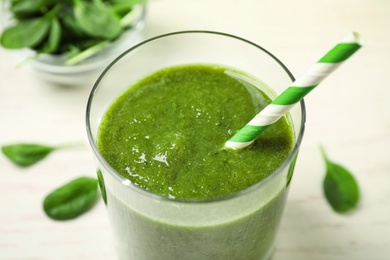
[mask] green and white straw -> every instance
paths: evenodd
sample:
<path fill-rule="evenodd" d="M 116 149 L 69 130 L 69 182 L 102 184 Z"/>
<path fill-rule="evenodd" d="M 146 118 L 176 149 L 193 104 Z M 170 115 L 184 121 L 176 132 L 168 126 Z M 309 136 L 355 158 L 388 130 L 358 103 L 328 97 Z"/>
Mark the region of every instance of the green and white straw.
<path fill-rule="evenodd" d="M 318 85 L 332 72 L 338 67 L 361 47 L 358 33 L 352 32 L 346 36 L 343 40 L 338 43 L 300 78 L 293 82 L 291 86 L 284 91 L 258 114 L 245 126 L 240 130 L 230 139 L 225 144 L 225 148 L 240 149 L 248 146 L 256 139 L 270 126 L 283 116 L 285 114 L 306 95 Z"/>

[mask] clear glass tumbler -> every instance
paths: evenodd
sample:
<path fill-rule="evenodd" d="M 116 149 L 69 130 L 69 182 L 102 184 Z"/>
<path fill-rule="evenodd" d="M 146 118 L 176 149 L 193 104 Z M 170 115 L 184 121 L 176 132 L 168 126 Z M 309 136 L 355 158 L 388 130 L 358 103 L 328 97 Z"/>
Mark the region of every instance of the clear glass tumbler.
<path fill-rule="evenodd" d="M 104 71 L 94 85 L 87 106 L 87 131 L 90 143 L 98 164 L 98 173 L 110 220 L 113 228 L 119 259 L 140 260 L 229 260 L 251 260 L 270 259 L 273 251 L 275 239 L 279 226 L 304 129 L 305 117 L 305 109 L 303 101 L 292 109 L 289 114 L 295 133 L 295 143 L 292 152 L 280 167 L 264 180 L 242 191 L 222 198 L 203 200 L 181 200 L 159 196 L 139 188 L 116 172 L 104 159 L 97 148 L 96 141 L 99 125 L 104 114 L 115 99 L 137 81 L 156 71 L 166 67 L 187 64 L 217 64 L 238 69 L 251 75 L 269 87 L 265 90 L 263 84 L 258 84 L 266 94 L 273 98 L 285 89 L 294 79 L 288 69 L 272 54 L 265 49 L 249 41 L 236 36 L 223 33 L 206 31 L 184 31 L 165 34 L 145 41 L 127 50 L 113 61 Z M 252 80 L 244 77 L 243 80 Z"/>

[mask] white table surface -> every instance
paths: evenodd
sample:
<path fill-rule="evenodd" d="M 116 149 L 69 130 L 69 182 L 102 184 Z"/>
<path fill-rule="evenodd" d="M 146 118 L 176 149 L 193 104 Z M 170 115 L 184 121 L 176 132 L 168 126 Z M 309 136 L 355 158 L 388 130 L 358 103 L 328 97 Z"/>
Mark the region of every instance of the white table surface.
<path fill-rule="evenodd" d="M 349 31 L 355 30 L 362 35 L 364 47 L 326 80 L 306 98 L 307 112 L 307 127 L 277 242 L 274 260 L 319 260 L 328 259 L 381 260 L 390 259 L 390 160 L 389 156 L 390 138 L 390 0 L 300 0 L 294 1 L 272 0 L 155 0 L 149 2 L 146 32 L 146 37 L 179 30 L 195 29 L 216 30 L 238 35 L 263 46 L 273 53 L 288 66 L 295 76 L 299 76 Z M 55 144 L 82 140 L 86 146 L 76 149 L 58 151 L 42 162 L 28 169 L 22 169 L 12 164 L 1 154 L 0 163 L 0 260 L 41 259 L 115 259 L 110 227 L 104 205 L 101 201 L 90 212 L 75 220 L 63 222 L 52 221 L 44 215 L 41 204 L 45 195 L 56 187 L 80 175 L 95 176 L 95 165 L 91 151 L 88 147 L 84 119 L 86 103 L 92 83 L 77 87 L 58 86 L 35 78 L 24 69 L 15 68 L 14 57 L 5 50 L 0 48 L 0 145 L 22 141 Z M 355 175 L 361 187 L 361 202 L 357 210 L 347 216 L 334 213 L 324 199 L 321 186 L 325 169 L 318 147 L 322 143 L 331 158 L 349 168 Z"/>

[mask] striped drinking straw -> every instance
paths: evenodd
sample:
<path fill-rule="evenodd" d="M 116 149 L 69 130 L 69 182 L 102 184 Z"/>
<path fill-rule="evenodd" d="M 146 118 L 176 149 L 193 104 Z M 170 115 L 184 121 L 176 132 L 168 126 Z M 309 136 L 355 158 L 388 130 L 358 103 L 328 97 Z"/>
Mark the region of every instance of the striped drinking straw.
<path fill-rule="evenodd" d="M 293 82 L 291 86 L 284 91 L 258 114 L 245 126 L 240 130 L 231 138 L 225 143 L 225 148 L 240 149 L 249 145 L 262 134 L 265 130 L 279 119 L 312 90 L 325 78 L 361 47 L 358 33 L 352 32 L 337 44 L 300 78 Z"/>

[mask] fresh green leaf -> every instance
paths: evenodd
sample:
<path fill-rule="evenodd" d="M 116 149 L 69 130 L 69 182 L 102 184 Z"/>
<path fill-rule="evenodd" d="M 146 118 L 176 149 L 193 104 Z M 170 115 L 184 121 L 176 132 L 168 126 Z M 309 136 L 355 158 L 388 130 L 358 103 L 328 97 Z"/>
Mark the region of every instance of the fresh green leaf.
<path fill-rule="evenodd" d="M 122 29 L 119 18 L 115 14 L 115 13 L 100 0 L 93 0 L 93 2 L 84 2 L 80 0 L 75 0 L 75 4 L 74 11 L 76 21 L 81 29 L 86 33 L 91 36 L 100 37 L 104 39 L 114 39 L 121 33 Z"/>
<path fill-rule="evenodd" d="M 98 182 L 96 179 L 88 177 L 80 177 L 75 179 L 56 189 L 46 196 L 43 203 L 43 208 L 46 214 L 51 218 L 57 220 L 66 220 L 75 218 L 81 215 L 86 212 L 94 206 L 99 198 L 98 193 Z"/>
<path fill-rule="evenodd" d="M 97 175 L 100 189 L 102 197 L 106 205 L 107 205 L 107 198 L 105 184 L 104 180 L 103 175 L 100 169 L 97 170 Z"/>
<path fill-rule="evenodd" d="M 23 18 L 35 16 L 44 14 L 49 11 L 52 7 L 56 5 L 60 2 L 62 3 L 69 2 L 69 3 L 73 0 L 64 0 L 60 1 L 56 0 L 18 0 L 16 1 L 11 1 L 10 11 L 17 17 L 19 18 Z"/>
<path fill-rule="evenodd" d="M 51 22 L 51 25 L 48 40 L 43 47 L 39 52 L 40 53 L 54 53 L 58 48 L 60 42 L 61 36 L 61 27 L 59 22 L 57 18 L 53 18 Z"/>
<path fill-rule="evenodd" d="M 63 24 L 62 25 L 64 28 L 64 33 L 68 34 L 69 36 L 69 38 L 73 38 L 74 42 L 77 43 L 77 39 L 78 39 L 85 36 L 86 35 L 79 27 L 73 16 L 74 15 L 66 15 L 62 17 Z"/>
<path fill-rule="evenodd" d="M 11 4 L 10 11 L 12 12 L 17 16 L 23 16 L 31 14 L 40 10 L 44 5 L 44 1 L 42 0 L 24 0 L 22 1 L 12 1 L 12 6 Z"/>
<path fill-rule="evenodd" d="M 292 159 L 290 165 L 288 169 L 287 180 L 286 187 L 288 187 L 289 186 L 292 179 L 292 178 L 294 171 L 299 152 L 298 151 Z"/>
<path fill-rule="evenodd" d="M 23 143 L 19 144 L 6 145 L 2 147 L 2 151 L 6 157 L 7 157 L 13 162 L 18 165 L 23 167 L 27 167 L 32 165 L 38 162 L 43 159 L 56 149 L 56 148 L 49 146 L 37 144 L 30 144 Z"/>
<path fill-rule="evenodd" d="M 325 196 L 328 202 L 335 211 L 339 213 L 344 213 L 352 210 L 357 207 L 359 201 L 360 195 L 359 187 L 357 182 L 351 172 L 344 167 L 340 165 L 329 160 L 323 149 L 322 148 L 322 152 L 326 165 L 326 174 L 323 183 L 323 187 Z"/>
<path fill-rule="evenodd" d="M 15 25 L 8 28 L 2 33 L 0 40 L 1 45 L 6 48 L 13 49 L 17 49 L 29 47 L 32 47 L 39 43 L 47 34 L 49 30 L 50 25 L 50 21 L 45 18 L 33 18 L 35 19 L 25 20 L 21 21 Z"/>
<path fill-rule="evenodd" d="M 58 146 L 52 146 L 40 144 L 32 143 L 18 143 L 6 145 L 1 147 L 3 154 L 14 163 L 19 166 L 25 167 L 30 166 L 38 162 L 43 159 L 55 150 L 68 148 L 73 147 L 79 146 L 82 144 L 79 142 L 72 143 L 68 143 Z"/>

